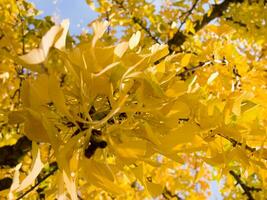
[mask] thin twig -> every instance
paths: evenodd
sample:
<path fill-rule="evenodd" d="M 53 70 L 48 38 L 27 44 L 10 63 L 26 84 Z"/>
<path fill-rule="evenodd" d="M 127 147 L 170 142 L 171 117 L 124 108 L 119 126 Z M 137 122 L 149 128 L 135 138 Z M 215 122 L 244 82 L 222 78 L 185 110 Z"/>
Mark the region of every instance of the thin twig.
<path fill-rule="evenodd" d="M 43 182 L 52 175 L 58 170 L 58 166 L 56 164 L 53 169 L 46 175 L 42 178 L 33 186 L 20 196 L 16 199 L 19 200 L 23 198 L 25 196 L 32 191 Z"/>
<path fill-rule="evenodd" d="M 211 13 L 206 13 L 201 19 L 194 22 L 194 28 L 195 32 L 197 32 L 214 19 L 222 16 L 224 12 L 225 11 L 226 11 L 231 3 L 241 3 L 245 0 L 226 0 L 222 2 L 223 3 L 212 5 L 213 9 Z M 173 38 L 168 41 L 169 48 L 171 52 L 175 51 L 176 48 L 181 46 L 186 40 L 188 36 L 184 34 L 181 30 L 176 30 L 178 31 L 174 34 Z"/>
<path fill-rule="evenodd" d="M 200 68 L 202 68 L 208 65 L 213 64 L 213 62 L 211 61 L 207 61 L 205 62 L 199 62 L 198 65 L 190 68 L 184 68 L 186 69 L 182 72 L 176 74 L 176 76 L 180 77 L 182 80 L 185 80 L 185 76 L 189 73 L 194 71 Z"/>
<path fill-rule="evenodd" d="M 149 37 L 153 39 L 156 43 L 161 44 L 161 43 L 158 38 L 157 38 L 151 33 L 150 29 L 145 26 L 141 20 L 135 17 L 132 18 L 132 19 L 134 23 L 138 24 L 149 36 Z"/>
<path fill-rule="evenodd" d="M 261 188 L 257 188 L 248 186 L 241 180 L 240 175 L 236 174 L 233 170 L 230 170 L 229 173 L 234 177 L 237 182 L 237 184 L 239 184 L 243 190 L 245 195 L 247 196 L 248 200 L 256 200 L 253 197 L 251 192 L 255 191 L 258 192 L 262 190 Z"/>
<path fill-rule="evenodd" d="M 222 137 L 231 142 L 234 147 L 237 146 L 244 146 L 245 148 L 247 150 L 253 153 L 254 152 L 256 151 L 256 148 L 248 146 L 247 144 L 244 145 L 244 144 L 232 138 L 219 133 L 216 134 Z"/>
<path fill-rule="evenodd" d="M 178 29 L 179 32 L 181 28 L 188 18 L 192 13 L 196 6 L 199 0 L 196 0 L 192 6 L 186 13 L 186 15 L 183 21 L 183 23 L 182 21 L 180 25 Z"/>
<path fill-rule="evenodd" d="M 156 42 L 156 43 L 161 44 L 160 40 L 152 34 L 151 30 L 147 27 L 144 24 L 142 20 L 134 16 L 131 15 L 133 14 L 130 14 L 127 8 L 123 5 L 123 1 L 119 2 L 118 0 L 113 0 L 116 4 L 120 6 L 125 12 L 129 14 L 132 21 L 137 24 L 148 34 L 150 38 Z"/>
<path fill-rule="evenodd" d="M 222 16 L 224 12 L 225 11 L 226 11 L 231 3 L 241 3 L 245 0 L 226 0 L 220 4 L 218 4 L 212 5 L 213 9 L 211 13 L 207 13 L 203 16 L 202 20 L 199 20 L 195 22 L 195 27 L 194 27 L 196 32 L 203 28 L 206 25 L 214 19 Z"/>
<path fill-rule="evenodd" d="M 20 20 L 21 24 L 21 35 L 22 35 L 21 39 L 22 43 L 22 54 L 25 54 L 25 36 L 24 25 L 25 21 L 21 14 L 21 11 L 19 6 L 17 3 L 17 7 L 19 12 L 18 11 L 18 16 Z"/>
<path fill-rule="evenodd" d="M 184 200 L 177 194 L 172 194 L 172 192 L 165 187 L 163 192 L 162 195 L 166 200 L 167 198 L 167 200 L 171 198 L 171 199 L 176 198 L 178 200 Z"/>

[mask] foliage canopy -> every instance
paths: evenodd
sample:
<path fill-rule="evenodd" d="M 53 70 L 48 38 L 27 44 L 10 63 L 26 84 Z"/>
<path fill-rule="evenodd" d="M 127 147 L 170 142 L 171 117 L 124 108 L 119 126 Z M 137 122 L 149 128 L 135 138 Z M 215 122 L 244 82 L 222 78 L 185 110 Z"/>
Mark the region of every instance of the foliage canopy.
<path fill-rule="evenodd" d="M 41 20 L 36 18 L 38 12 L 31 3 L 23 0 L 0 0 L 0 128 L 1 132 L 0 151 L 0 198 L 19 199 L 25 198 L 32 199 L 137 199 L 153 198 L 168 199 L 207 199 L 211 192 L 211 181 L 216 180 L 220 186 L 221 194 L 225 199 L 239 198 L 256 199 L 265 199 L 267 195 L 267 148 L 266 144 L 267 122 L 267 25 L 267 2 L 262 0 L 226 0 L 222 1 L 196 0 L 181 1 L 165 0 L 160 8 L 156 8 L 153 2 L 142 0 L 101 0 L 95 1 L 87 0 L 88 5 L 99 14 L 99 18 L 89 24 L 93 33 L 83 33 L 78 36 L 68 35 L 69 20 L 64 20 L 59 24 L 54 24 L 50 17 Z"/>

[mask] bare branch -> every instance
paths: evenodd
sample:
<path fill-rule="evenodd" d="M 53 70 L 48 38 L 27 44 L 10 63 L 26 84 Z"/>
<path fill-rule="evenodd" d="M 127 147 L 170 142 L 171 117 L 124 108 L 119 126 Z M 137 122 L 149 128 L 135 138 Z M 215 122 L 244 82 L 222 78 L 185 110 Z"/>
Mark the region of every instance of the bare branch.
<path fill-rule="evenodd" d="M 156 42 L 156 43 L 161 44 L 160 40 L 156 37 L 154 36 L 149 28 L 145 26 L 142 20 L 134 16 L 132 16 L 131 12 L 130 14 L 127 8 L 123 5 L 123 1 L 119 2 L 118 0 L 112 0 L 127 13 L 128 13 L 132 21 L 137 24 L 147 33 L 150 38 Z"/>
<path fill-rule="evenodd" d="M 194 24 L 195 25 L 194 28 L 196 32 L 197 32 L 214 19 L 222 16 L 224 11 L 226 11 L 230 4 L 233 3 L 241 3 L 245 0 L 226 0 L 220 4 L 217 4 L 213 5 L 213 9 L 211 13 L 210 14 L 206 13 L 201 20 L 197 20 Z M 175 48 L 180 46 L 186 41 L 187 37 L 181 30 L 179 30 L 174 34 L 173 38 L 168 41 L 169 48 L 172 53 L 175 49 Z"/>

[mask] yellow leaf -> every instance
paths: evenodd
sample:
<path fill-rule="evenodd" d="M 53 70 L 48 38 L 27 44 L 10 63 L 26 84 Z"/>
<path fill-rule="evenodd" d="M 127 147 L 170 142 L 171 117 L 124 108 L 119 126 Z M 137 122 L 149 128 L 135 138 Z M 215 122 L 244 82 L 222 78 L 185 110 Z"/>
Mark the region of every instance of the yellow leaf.
<path fill-rule="evenodd" d="M 21 95 L 22 105 L 25 107 L 30 107 L 30 86 L 29 81 L 25 80 L 27 81 L 23 81 L 22 83 L 21 90 Z"/>
<path fill-rule="evenodd" d="M 55 126 L 51 122 L 47 120 L 44 114 L 42 114 L 42 122 L 49 139 L 49 142 L 55 151 L 59 151 L 58 150 L 62 142 L 58 137 L 58 131 Z"/>
<path fill-rule="evenodd" d="M 181 158 L 183 157 L 178 156 L 177 153 L 171 154 L 165 153 L 164 151 L 160 153 L 162 154 L 166 157 L 178 163 L 184 164 L 186 162 Z"/>
<path fill-rule="evenodd" d="M 57 26 L 53 26 L 45 35 L 42 39 L 41 41 L 40 48 L 41 49 L 43 50 L 44 57 L 47 57 L 49 50 L 54 44 L 55 42 L 58 38 L 59 34 L 61 34 L 63 30 L 62 27 L 55 25 Z"/>
<path fill-rule="evenodd" d="M 47 134 L 46 130 L 42 122 L 42 118 L 41 118 L 40 114 L 33 110 L 29 109 L 27 109 L 26 118 L 24 129 L 25 134 L 30 140 L 38 142 L 49 142 L 49 138 Z"/>
<path fill-rule="evenodd" d="M 90 90 L 91 97 L 93 97 L 93 98 L 99 94 L 105 95 L 109 96 L 111 91 L 111 84 L 107 77 L 103 76 L 99 76 L 101 77 L 93 77 L 92 82 L 92 86 L 90 88 L 91 92 Z"/>
<path fill-rule="evenodd" d="M 188 122 L 182 126 L 171 130 L 170 133 L 162 138 L 162 143 L 163 143 L 162 147 L 163 147 L 167 150 L 174 149 L 175 151 L 175 147 L 179 145 L 184 143 L 188 143 L 193 141 L 194 137 L 200 130 L 199 126 L 198 126 L 194 123 L 192 123 Z"/>
<path fill-rule="evenodd" d="M 99 162 L 93 161 L 95 160 L 89 160 L 91 161 L 86 164 L 88 164 L 88 168 L 92 170 L 93 173 L 94 171 L 94 175 L 101 177 L 103 176 L 104 177 L 107 179 L 108 179 L 113 182 L 114 181 L 114 177 L 112 172 L 108 165 L 107 164 L 103 164 Z"/>
<path fill-rule="evenodd" d="M 76 156 L 76 152 L 74 152 L 74 149 L 78 147 L 80 145 L 79 143 L 79 139 L 84 135 L 80 134 L 79 134 L 75 136 L 68 140 L 68 142 L 63 145 L 58 146 L 56 149 L 56 154 L 58 165 L 60 169 L 64 169 L 67 176 L 70 176 L 71 172 L 70 168 L 72 163 L 71 164 L 73 156 Z"/>
<path fill-rule="evenodd" d="M 35 109 L 42 109 L 50 100 L 48 93 L 48 76 L 45 74 L 40 74 L 42 75 L 38 76 L 36 80 L 30 80 L 29 83 L 29 90 L 30 90 L 28 95 L 30 103 L 30 107 Z M 41 105 L 41 108 L 40 107 Z"/>
<path fill-rule="evenodd" d="M 21 60 L 28 64 L 38 64 L 44 62 L 48 54 L 49 50 L 53 45 L 55 41 L 56 37 L 62 30 L 63 29 L 59 26 L 53 26 L 44 36 L 41 41 L 39 48 L 31 50 L 30 52 L 26 54 L 19 57 Z"/>
<path fill-rule="evenodd" d="M 36 142 L 33 142 L 32 145 L 32 158 L 33 160 L 30 172 L 29 173 L 25 179 L 24 179 L 16 190 L 16 192 L 18 192 L 22 191 L 32 184 L 40 173 L 44 165 L 43 164 L 41 160 L 40 151 Z"/>
<path fill-rule="evenodd" d="M 250 161 L 251 163 L 256 165 L 265 170 L 267 170 L 266 164 L 265 164 L 263 160 L 263 162 L 258 160 L 255 160 L 251 159 Z M 267 159 L 265 158 L 264 158 L 265 160 Z"/>
<path fill-rule="evenodd" d="M 130 49 L 134 49 L 138 44 L 140 40 L 141 36 L 141 32 L 139 31 L 138 31 L 132 35 L 129 41 L 129 47 Z"/>
<path fill-rule="evenodd" d="M 109 25 L 108 21 L 101 22 L 99 21 L 95 21 L 92 25 L 93 30 L 94 32 L 94 36 L 92 42 L 92 46 L 94 47 L 97 41 L 98 40 L 102 37 L 106 30 Z"/>
<path fill-rule="evenodd" d="M 67 199 L 64 185 L 64 180 L 63 175 L 62 173 L 58 173 L 57 178 L 58 191 L 57 192 L 57 199 L 59 200 L 63 200 Z"/>
<path fill-rule="evenodd" d="M 220 72 L 215 72 L 211 74 L 207 81 L 208 86 L 209 85 L 218 77 L 219 73 Z"/>
<path fill-rule="evenodd" d="M 143 164 L 139 164 L 137 167 L 131 168 L 132 171 L 137 179 L 139 179 L 140 182 L 143 183 Z"/>
<path fill-rule="evenodd" d="M 68 32 L 69 26 L 69 21 L 70 20 L 66 19 L 62 21 L 61 26 L 63 28 L 63 32 L 62 33 L 56 42 L 54 46 L 56 46 L 54 47 L 60 50 L 63 50 L 65 47 L 66 37 Z"/>
<path fill-rule="evenodd" d="M 146 122 L 145 121 L 144 125 L 146 132 L 147 137 L 150 141 L 156 145 L 160 145 L 160 141 L 156 134 L 157 134 L 157 132 L 152 130 L 152 129 L 148 123 Z"/>
<path fill-rule="evenodd" d="M 80 145 L 79 143 L 79 139 L 83 136 L 82 134 L 78 134 L 70 139 L 66 144 L 62 145 L 54 146 L 54 148 L 56 151 L 56 155 L 57 161 L 59 168 L 62 172 L 64 182 L 66 186 L 67 190 L 70 195 L 72 199 L 77 199 L 76 183 L 77 171 L 71 171 L 71 167 L 73 167 L 72 158 L 76 156 L 76 151 L 74 154 L 75 149 Z M 76 166 L 79 163 L 75 163 Z"/>
<path fill-rule="evenodd" d="M 123 42 L 119 44 L 115 47 L 114 52 L 114 54 L 120 58 L 122 57 L 127 50 L 128 48 L 128 42 Z"/>
<path fill-rule="evenodd" d="M 144 78 L 143 87 L 145 94 L 150 95 L 157 97 L 162 97 L 164 96 L 164 92 L 160 86 L 154 79 L 154 77 L 148 78 L 145 76 Z"/>
<path fill-rule="evenodd" d="M 26 120 L 25 113 L 24 111 L 13 111 L 9 113 L 8 116 L 8 123 L 11 124 L 15 124 L 24 122 Z"/>
<path fill-rule="evenodd" d="M 208 10 L 207 17 L 209 17 L 210 16 L 213 10 L 213 7 L 210 7 L 209 12 Z"/>
<path fill-rule="evenodd" d="M 41 63 L 45 60 L 46 56 L 44 53 L 45 52 L 41 49 L 35 49 L 31 50 L 28 54 L 20 56 L 19 58 L 23 61 L 28 64 L 37 64 Z"/>
<path fill-rule="evenodd" d="M 151 57 L 151 58 L 150 62 L 154 62 L 153 63 L 159 60 L 165 56 L 168 55 L 169 52 L 168 45 L 164 45 L 154 44 L 150 49 L 152 54 Z"/>
<path fill-rule="evenodd" d="M 169 105 L 171 107 L 165 107 L 165 108 L 167 112 L 165 116 L 166 118 L 166 120 L 170 120 L 169 117 L 175 117 L 176 123 L 179 119 L 180 118 L 188 118 L 188 117 L 190 114 L 190 110 L 189 106 L 186 102 L 179 100 Z M 171 110 L 168 110 L 169 109 Z"/>
<path fill-rule="evenodd" d="M 186 82 L 177 80 L 176 82 L 175 80 L 175 83 L 171 85 L 172 86 L 168 88 L 165 93 L 167 95 L 165 96 L 172 97 L 178 97 L 186 93 L 188 88 L 188 86 Z"/>
<path fill-rule="evenodd" d="M 63 169 L 63 179 L 66 186 L 66 188 L 71 197 L 72 200 L 78 200 L 77 194 L 77 190 L 76 187 L 75 182 L 72 178 L 72 177 L 67 175 L 65 171 Z"/>
<path fill-rule="evenodd" d="M 112 69 L 117 68 L 120 63 L 121 62 L 117 62 L 113 63 L 105 67 L 105 68 L 100 71 L 91 75 L 95 76 L 94 77 L 100 76 L 108 72 L 108 71 L 112 71 Z"/>
<path fill-rule="evenodd" d="M 242 102 L 241 109 L 242 115 L 244 112 L 248 112 L 252 109 L 253 109 L 258 106 L 258 105 L 251 101 L 247 100 L 243 101 Z"/>
<path fill-rule="evenodd" d="M 155 66 L 155 71 L 154 72 L 156 77 L 158 81 L 161 80 L 161 79 L 163 76 L 166 70 L 166 63 L 164 62 L 160 62 L 159 64 Z"/>
<path fill-rule="evenodd" d="M 249 161 L 249 157 L 247 155 L 245 150 L 240 148 L 235 148 L 229 153 L 231 153 L 234 158 L 235 156 L 235 160 L 238 160 L 246 167 L 250 165 Z"/>
<path fill-rule="evenodd" d="M 52 75 L 49 76 L 48 83 L 49 96 L 52 101 L 55 105 L 58 111 L 67 116 L 70 117 L 70 115 L 68 111 L 67 107 L 65 103 L 65 99 L 64 94 L 61 88 L 60 87 L 59 83 L 55 75 L 50 74 Z"/>
<path fill-rule="evenodd" d="M 146 142 L 142 140 L 137 140 L 135 141 L 125 141 L 121 144 L 115 144 L 116 146 L 114 147 L 117 153 L 122 157 L 126 159 L 129 158 L 139 158 L 145 155 L 146 149 Z"/>
<path fill-rule="evenodd" d="M 204 161 L 209 164 L 213 166 L 220 166 L 224 164 L 225 162 L 225 153 L 219 153 L 213 157 L 209 158 L 203 158 Z"/>
<path fill-rule="evenodd" d="M 174 20 L 171 24 L 171 29 L 175 29 L 177 26 L 177 24 Z"/>
<path fill-rule="evenodd" d="M 188 65 L 190 61 L 192 54 L 187 54 L 184 56 L 183 57 L 181 60 L 181 66 L 184 67 Z"/>
<path fill-rule="evenodd" d="M 194 25 L 192 21 L 188 19 L 186 20 L 185 29 L 188 31 L 186 32 L 190 32 L 194 34 L 195 34 Z"/>
<path fill-rule="evenodd" d="M 161 194 L 162 194 L 163 190 L 163 186 L 162 185 L 147 181 L 146 182 L 146 187 L 151 196 L 155 198 Z"/>
<path fill-rule="evenodd" d="M 20 164 L 17 164 L 14 170 L 14 173 L 12 182 L 8 196 L 8 199 L 10 200 L 14 200 L 15 198 L 14 194 L 15 190 L 19 187 L 19 181 L 20 183 L 19 177 L 20 173 L 20 169 L 22 165 L 22 163 L 18 163 Z"/>
<path fill-rule="evenodd" d="M 121 78 L 125 72 L 126 70 L 126 69 L 123 65 L 119 65 L 114 68 L 112 68 L 110 78 L 111 83 L 112 81 L 113 87 L 117 87 L 118 82 L 122 79 Z"/>
<path fill-rule="evenodd" d="M 114 61 L 114 51 L 115 47 L 113 46 L 108 46 L 106 47 L 98 47 L 94 48 L 95 58 L 96 64 L 100 66 L 98 67 L 101 69 L 97 69 L 98 71 L 104 68 L 109 65 L 111 65 Z M 88 53 L 87 53 L 85 58 L 88 63 L 93 64 L 91 57 L 87 55 L 91 55 Z M 88 70 L 91 71 L 92 69 Z M 90 66 L 89 68 L 91 68 Z M 104 55 L 106 56 L 103 56 Z"/>
<path fill-rule="evenodd" d="M 91 159 L 90 160 L 85 158 L 82 163 L 82 172 L 87 181 L 93 184 L 98 187 L 100 187 L 109 192 L 116 194 L 120 194 L 123 192 L 122 188 L 121 188 L 114 183 L 114 177 L 112 172 L 109 166 L 108 165 L 97 162 Z"/>

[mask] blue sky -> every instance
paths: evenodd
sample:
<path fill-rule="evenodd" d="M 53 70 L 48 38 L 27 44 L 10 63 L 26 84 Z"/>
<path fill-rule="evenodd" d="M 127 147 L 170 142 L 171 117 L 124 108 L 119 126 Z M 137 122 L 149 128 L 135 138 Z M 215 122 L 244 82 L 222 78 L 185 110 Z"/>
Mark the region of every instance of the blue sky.
<path fill-rule="evenodd" d="M 35 4 L 36 8 L 42 11 L 42 14 L 38 16 L 41 17 L 48 16 L 54 16 L 56 19 L 56 21 L 60 22 L 61 20 L 66 18 L 70 19 L 70 31 L 72 35 L 75 34 L 80 34 L 83 29 L 87 29 L 87 24 L 93 20 L 97 18 L 97 13 L 96 13 L 87 5 L 85 0 L 28 0 L 31 2 Z"/>
<path fill-rule="evenodd" d="M 35 7 L 43 13 L 37 17 L 41 18 L 45 16 L 51 16 L 55 17 L 56 21 L 59 22 L 66 18 L 70 19 L 70 31 L 71 35 L 76 34 L 78 34 L 82 32 L 82 30 L 88 30 L 87 24 L 93 20 L 97 18 L 97 13 L 92 10 L 86 3 L 86 0 L 27 0 L 30 2 L 34 3 Z M 156 9 L 159 9 L 161 4 L 162 0 L 147 0 L 151 2 L 152 2 L 156 5 Z"/>

